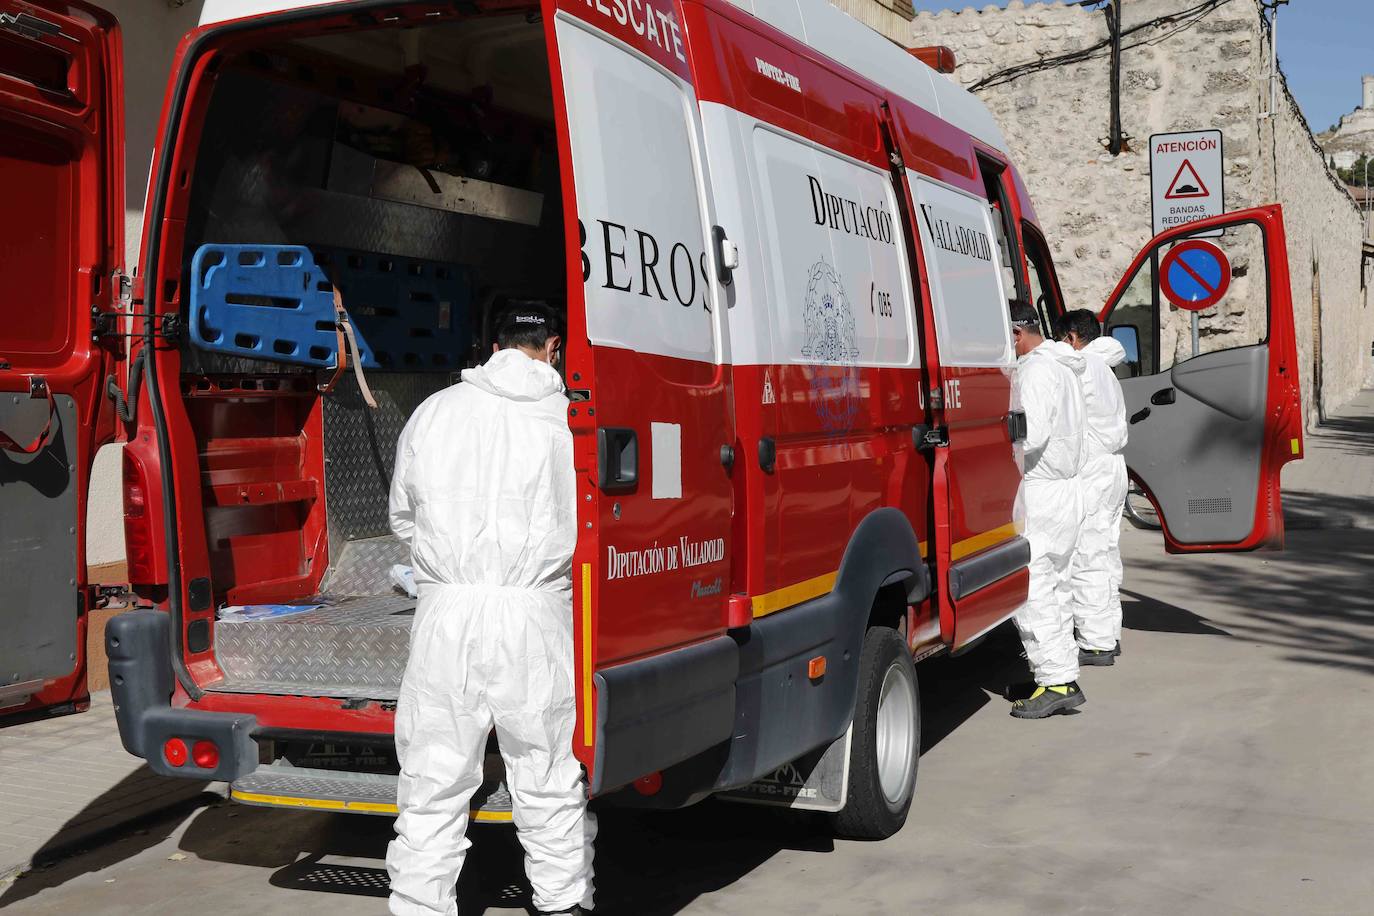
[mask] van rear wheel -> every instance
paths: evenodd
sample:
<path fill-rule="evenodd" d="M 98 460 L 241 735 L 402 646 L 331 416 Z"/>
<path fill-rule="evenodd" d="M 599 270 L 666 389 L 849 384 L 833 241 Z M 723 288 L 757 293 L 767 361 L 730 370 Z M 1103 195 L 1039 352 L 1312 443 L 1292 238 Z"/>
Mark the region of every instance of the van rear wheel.
<path fill-rule="evenodd" d="M 859 681 L 845 807 L 831 817 L 836 834 L 855 839 L 884 839 L 902 828 L 910 808 L 916 782 L 920 743 L 920 716 L 918 687 L 911 654 L 900 634 L 888 627 L 871 627 L 866 634 L 860 662 Z"/>

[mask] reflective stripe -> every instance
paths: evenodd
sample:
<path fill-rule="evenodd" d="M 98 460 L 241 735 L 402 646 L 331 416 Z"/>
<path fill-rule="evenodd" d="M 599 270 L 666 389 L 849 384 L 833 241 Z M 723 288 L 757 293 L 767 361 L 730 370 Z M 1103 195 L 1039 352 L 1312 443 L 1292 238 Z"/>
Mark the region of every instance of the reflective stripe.
<path fill-rule="evenodd" d="M 756 619 L 796 605 L 825 594 L 832 590 L 837 579 L 838 572 L 831 572 L 751 598 L 752 616 Z M 956 560 L 989 547 L 999 544 L 1019 534 L 1015 523 L 1010 523 L 955 543 L 951 546 L 951 561 Z M 920 542 L 921 558 L 927 557 L 927 542 Z M 584 566 L 584 581 L 589 574 Z M 584 609 L 584 627 L 587 613 Z"/>
<path fill-rule="evenodd" d="M 592 606 L 591 602 L 592 584 L 592 573 L 590 564 L 582 564 L 582 681 L 583 703 L 583 744 L 590 748 L 594 742 L 594 728 L 592 700 Z"/>
<path fill-rule="evenodd" d="M 838 572 L 832 572 L 761 595 L 755 596 L 751 599 L 752 616 L 756 619 L 798 604 L 827 593 L 832 590 L 837 579 Z"/>
<path fill-rule="evenodd" d="M 971 537 L 954 543 L 951 547 L 951 561 L 956 560 L 1000 543 L 1013 537 L 1019 533 L 1016 525 L 1012 523 Z"/>
<path fill-rule="evenodd" d="M 397 804 L 392 803 L 377 803 L 271 795 L 231 790 L 230 797 L 240 802 L 265 806 L 305 808 L 323 810 L 380 814 L 398 814 Z M 513 818 L 512 812 L 475 810 L 470 812 L 471 819 L 476 822 L 497 823 L 511 822 Z"/>

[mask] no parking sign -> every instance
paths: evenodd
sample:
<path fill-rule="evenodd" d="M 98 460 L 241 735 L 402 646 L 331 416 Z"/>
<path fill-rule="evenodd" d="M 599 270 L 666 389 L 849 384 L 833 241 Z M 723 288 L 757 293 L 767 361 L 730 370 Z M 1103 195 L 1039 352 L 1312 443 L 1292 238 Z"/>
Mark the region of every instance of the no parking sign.
<path fill-rule="evenodd" d="M 1190 240 L 1178 244 L 1165 255 L 1160 265 L 1160 288 L 1165 297 L 1178 308 L 1193 311 L 1200 311 L 1218 303 L 1224 296 L 1229 286 L 1231 275 L 1229 260 L 1223 251 L 1214 244 L 1199 240 Z"/>

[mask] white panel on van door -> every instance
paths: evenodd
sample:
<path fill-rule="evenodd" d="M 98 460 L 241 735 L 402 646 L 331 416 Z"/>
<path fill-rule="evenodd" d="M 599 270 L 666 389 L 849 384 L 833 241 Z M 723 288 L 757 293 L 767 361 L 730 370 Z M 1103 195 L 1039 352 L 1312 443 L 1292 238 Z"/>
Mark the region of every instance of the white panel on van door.
<path fill-rule="evenodd" d="M 750 135 L 758 186 L 769 269 L 773 362 L 783 363 L 905 367 L 916 365 L 910 274 L 903 245 L 893 183 L 886 172 L 833 153 L 804 140 L 756 123 Z M 737 344 L 734 355 L 737 364 L 750 361 Z"/>
<path fill-rule="evenodd" d="M 646 58 L 561 16 L 556 25 L 568 114 L 578 215 L 581 227 L 587 329 L 593 344 L 714 363 L 716 348 L 710 305 L 713 295 L 707 259 L 708 243 L 696 150 L 695 98 L 690 86 Z"/>
<path fill-rule="evenodd" d="M 719 103 L 701 103 L 701 122 L 712 183 L 712 198 L 719 222 L 740 252 L 740 266 L 732 271 L 732 284 L 724 291 L 728 301 L 729 340 L 733 363 L 737 365 L 765 365 L 777 362 L 773 357 L 770 307 L 772 299 L 765 241 L 767 233 L 761 222 L 762 205 L 748 147 L 755 120 Z"/>
<path fill-rule="evenodd" d="M 991 210 L 986 200 L 924 178 L 908 170 L 908 178 L 915 193 L 918 212 L 916 217 L 929 278 L 941 364 L 951 366 L 1007 366 L 1013 359 L 1008 298 L 1000 275 Z"/>

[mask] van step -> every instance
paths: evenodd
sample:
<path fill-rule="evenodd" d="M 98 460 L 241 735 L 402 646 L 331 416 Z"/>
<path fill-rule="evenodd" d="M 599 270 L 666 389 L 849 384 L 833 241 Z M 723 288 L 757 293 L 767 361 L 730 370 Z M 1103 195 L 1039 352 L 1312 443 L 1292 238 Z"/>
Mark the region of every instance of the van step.
<path fill-rule="evenodd" d="M 394 775 L 294 767 L 280 764 L 265 764 L 230 785 L 230 795 L 235 801 L 249 805 L 396 816 L 398 776 Z M 509 823 L 512 819 L 511 798 L 503 780 L 487 780 L 474 797 L 471 809 L 472 821 L 478 823 Z"/>

